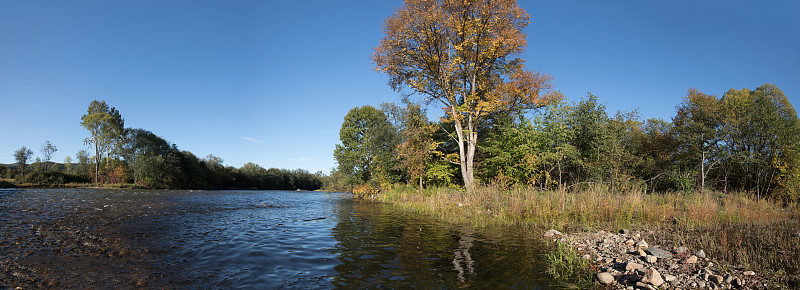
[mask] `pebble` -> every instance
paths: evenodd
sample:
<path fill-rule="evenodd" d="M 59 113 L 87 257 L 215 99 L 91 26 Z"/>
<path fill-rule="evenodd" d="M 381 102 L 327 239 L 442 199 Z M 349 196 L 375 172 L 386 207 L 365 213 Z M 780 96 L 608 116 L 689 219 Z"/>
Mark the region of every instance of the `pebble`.
<path fill-rule="evenodd" d="M 657 287 L 663 285 L 664 281 L 660 274 L 656 269 L 650 268 L 645 271 L 645 273 L 643 277 L 642 276 L 641 282 L 650 284 Z"/>
<path fill-rule="evenodd" d="M 693 255 L 693 256 L 688 257 L 681 260 L 681 263 L 686 264 L 694 264 L 698 262 L 698 257 Z"/>
<path fill-rule="evenodd" d="M 695 253 L 695 257 L 696 256 L 700 258 L 705 258 L 707 257 L 705 252 L 702 249 L 698 251 Z"/>
<path fill-rule="evenodd" d="M 646 241 L 643 240 L 639 241 L 636 245 L 636 247 L 640 249 L 644 249 L 648 248 L 648 245 Z"/>
<path fill-rule="evenodd" d="M 714 283 L 717 284 L 721 284 L 723 281 L 723 277 L 719 275 L 710 275 L 708 278 L 709 281 Z"/>
<path fill-rule="evenodd" d="M 663 278 L 666 282 L 670 282 L 678 280 L 677 279 L 677 277 L 669 274 L 665 274 L 664 273 Z"/>
<path fill-rule="evenodd" d="M 648 263 L 656 263 L 658 259 L 656 256 L 648 255 L 645 257 L 645 261 Z"/>
<path fill-rule="evenodd" d="M 686 253 L 688 252 L 687 248 L 686 248 L 682 246 L 680 247 L 679 247 L 675 250 L 676 254 L 677 254 L 681 255 Z"/>
<path fill-rule="evenodd" d="M 734 287 L 739 288 L 744 286 L 742 279 L 738 278 L 734 278 L 731 284 Z"/>
<path fill-rule="evenodd" d="M 753 271 L 746 271 L 742 273 L 744 274 L 742 275 L 749 276 L 754 276 L 756 273 Z"/>
<path fill-rule="evenodd" d="M 626 272 L 627 271 L 639 269 L 643 268 L 643 265 L 636 263 L 632 262 L 628 262 L 625 267 Z"/>
<path fill-rule="evenodd" d="M 597 276 L 598 281 L 603 284 L 606 285 L 613 283 L 615 279 L 613 275 L 611 273 L 605 272 L 601 272 L 603 273 L 598 273 Z"/>

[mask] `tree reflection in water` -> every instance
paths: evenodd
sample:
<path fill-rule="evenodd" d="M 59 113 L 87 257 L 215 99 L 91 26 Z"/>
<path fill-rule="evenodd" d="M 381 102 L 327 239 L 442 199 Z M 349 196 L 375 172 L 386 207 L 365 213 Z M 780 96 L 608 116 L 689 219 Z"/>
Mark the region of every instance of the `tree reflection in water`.
<path fill-rule="evenodd" d="M 335 288 L 516 288 L 536 289 L 558 287 L 545 273 L 544 250 L 537 240 L 517 229 L 475 229 L 438 222 L 428 217 L 413 214 L 390 205 L 356 200 L 340 200 L 336 212 L 338 222 L 332 230 L 332 235 L 338 242 L 333 253 L 341 263 L 333 267 L 337 274 L 330 280 Z"/>
<path fill-rule="evenodd" d="M 474 274 L 474 267 L 473 269 L 474 262 L 468 250 L 473 246 L 474 239 L 468 235 L 462 234 L 460 239 L 458 243 L 458 247 L 455 252 L 455 256 L 453 260 L 454 270 L 458 272 L 457 277 L 458 281 L 464 283 L 466 280 L 464 276 L 464 268 L 462 267 L 462 263 L 466 266 L 467 274 Z"/>

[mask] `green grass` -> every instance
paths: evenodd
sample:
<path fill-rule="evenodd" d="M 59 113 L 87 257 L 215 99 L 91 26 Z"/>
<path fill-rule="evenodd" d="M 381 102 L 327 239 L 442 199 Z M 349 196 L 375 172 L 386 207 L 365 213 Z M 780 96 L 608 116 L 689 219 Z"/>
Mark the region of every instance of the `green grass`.
<path fill-rule="evenodd" d="M 564 281 L 579 288 L 586 288 L 593 284 L 593 275 L 591 271 L 589 261 L 578 255 L 578 252 L 565 242 L 557 242 L 551 252 L 546 255 L 549 265 L 547 273 L 559 281 Z"/>

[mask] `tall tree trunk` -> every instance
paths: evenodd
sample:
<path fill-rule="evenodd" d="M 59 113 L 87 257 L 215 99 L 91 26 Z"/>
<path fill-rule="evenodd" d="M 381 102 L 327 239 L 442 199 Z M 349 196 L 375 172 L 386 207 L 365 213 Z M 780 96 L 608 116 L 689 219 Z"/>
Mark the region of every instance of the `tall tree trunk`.
<path fill-rule="evenodd" d="M 94 181 L 95 183 L 99 183 L 98 178 L 99 180 L 99 175 L 100 159 L 99 146 L 96 142 L 95 145 L 96 152 L 95 157 L 95 176 Z"/>
<path fill-rule="evenodd" d="M 423 188 L 423 177 L 421 173 L 419 176 L 419 193 L 422 194 Z"/>
<path fill-rule="evenodd" d="M 454 107 L 451 107 L 451 113 L 454 118 L 455 127 L 458 140 L 459 150 L 459 163 L 465 187 L 470 192 L 474 187 L 473 180 L 474 182 L 473 169 L 473 157 L 475 150 L 475 143 L 472 139 L 478 135 L 472 132 L 464 132 L 463 123 L 458 117 Z M 465 139 L 465 133 L 467 134 Z"/>

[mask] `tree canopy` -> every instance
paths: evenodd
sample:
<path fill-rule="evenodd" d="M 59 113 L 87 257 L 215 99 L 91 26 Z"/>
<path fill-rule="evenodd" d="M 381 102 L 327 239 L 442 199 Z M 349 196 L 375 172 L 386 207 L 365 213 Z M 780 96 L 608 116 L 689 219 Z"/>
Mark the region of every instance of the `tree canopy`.
<path fill-rule="evenodd" d="M 407 88 L 430 102 L 437 101 L 444 106 L 445 113 L 455 125 L 455 133 L 458 141 L 459 161 L 465 186 L 471 189 L 474 181 L 473 166 L 479 139 L 478 130 L 486 120 L 499 113 L 523 109 L 537 108 L 545 104 L 547 100 L 558 96 L 551 88 L 549 76 L 527 70 L 522 59 L 517 57 L 527 45 L 524 30 L 529 21 L 529 15 L 513 0 L 484 1 L 418 0 L 406 0 L 403 7 L 385 21 L 384 28 L 385 35 L 373 56 L 377 70 L 389 74 L 389 85 L 396 90 Z"/>
<path fill-rule="evenodd" d="M 104 154 L 110 155 L 112 148 L 124 133 L 124 120 L 117 109 L 109 106 L 105 101 L 99 101 L 95 100 L 90 103 L 86 114 L 81 117 L 81 125 L 90 132 L 90 136 L 85 139 L 85 143 L 94 147 L 95 151 L 95 182 L 99 182 L 99 173 L 101 160 Z"/>

